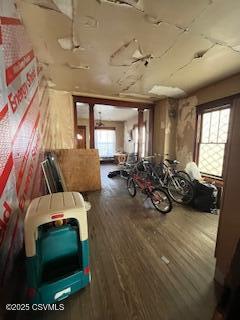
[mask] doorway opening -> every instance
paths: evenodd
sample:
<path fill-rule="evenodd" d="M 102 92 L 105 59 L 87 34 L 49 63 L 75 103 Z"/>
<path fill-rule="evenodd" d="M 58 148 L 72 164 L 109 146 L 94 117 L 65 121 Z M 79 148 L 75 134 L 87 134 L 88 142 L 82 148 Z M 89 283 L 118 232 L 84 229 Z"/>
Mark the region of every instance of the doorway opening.
<path fill-rule="evenodd" d="M 76 136 L 77 142 L 77 148 L 80 149 L 86 149 L 86 126 L 80 125 L 78 125 L 77 128 Z"/>
<path fill-rule="evenodd" d="M 74 113 L 76 148 L 85 148 L 98 149 L 101 161 L 115 161 L 119 156 L 133 154 L 140 158 L 152 154 L 153 113 L 152 105 L 146 104 L 142 102 L 111 100 L 74 96 Z"/>

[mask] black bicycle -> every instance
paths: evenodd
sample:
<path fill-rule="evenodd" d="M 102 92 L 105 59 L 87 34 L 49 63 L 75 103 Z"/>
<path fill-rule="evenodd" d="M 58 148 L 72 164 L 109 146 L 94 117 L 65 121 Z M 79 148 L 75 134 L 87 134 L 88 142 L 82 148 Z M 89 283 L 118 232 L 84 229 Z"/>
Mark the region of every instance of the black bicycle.
<path fill-rule="evenodd" d="M 176 202 L 182 204 L 187 204 L 191 202 L 194 196 L 194 189 L 192 184 L 188 179 L 184 177 L 173 169 L 171 165 L 173 160 L 166 159 L 157 164 L 154 164 L 149 160 L 155 158 L 155 156 L 145 157 L 145 166 L 151 175 L 153 181 L 156 187 L 166 188 L 170 197 Z"/>

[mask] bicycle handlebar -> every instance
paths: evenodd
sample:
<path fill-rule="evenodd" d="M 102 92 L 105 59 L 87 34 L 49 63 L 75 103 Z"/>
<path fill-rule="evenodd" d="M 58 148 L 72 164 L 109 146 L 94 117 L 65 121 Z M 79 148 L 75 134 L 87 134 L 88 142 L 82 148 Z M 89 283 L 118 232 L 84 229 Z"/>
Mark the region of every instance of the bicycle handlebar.
<path fill-rule="evenodd" d="M 156 156 L 150 155 L 152 156 L 148 156 L 141 158 L 144 160 L 148 160 L 154 158 Z"/>

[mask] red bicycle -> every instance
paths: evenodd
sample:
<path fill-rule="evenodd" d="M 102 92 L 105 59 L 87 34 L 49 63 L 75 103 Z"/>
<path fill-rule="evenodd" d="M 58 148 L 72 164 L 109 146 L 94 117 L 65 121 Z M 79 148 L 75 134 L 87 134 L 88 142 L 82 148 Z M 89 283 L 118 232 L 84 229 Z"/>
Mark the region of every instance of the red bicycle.
<path fill-rule="evenodd" d="M 150 198 L 153 205 L 158 211 L 164 214 L 169 213 L 172 209 L 172 203 L 168 194 L 163 189 L 159 188 L 155 188 L 147 171 L 144 165 L 144 161 L 142 160 L 136 164 L 130 173 L 127 182 L 127 188 L 130 196 L 135 197 L 138 188 L 145 194 Z"/>

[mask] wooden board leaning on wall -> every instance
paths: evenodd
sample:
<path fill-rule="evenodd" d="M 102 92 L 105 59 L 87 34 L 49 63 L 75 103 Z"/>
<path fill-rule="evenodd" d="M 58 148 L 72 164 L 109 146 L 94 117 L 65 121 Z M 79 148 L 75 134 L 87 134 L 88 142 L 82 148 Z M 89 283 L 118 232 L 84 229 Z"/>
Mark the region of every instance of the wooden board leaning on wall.
<path fill-rule="evenodd" d="M 101 190 L 100 167 L 100 163 L 99 159 L 98 150 L 94 149 L 59 149 L 54 151 L 58 159 L 58 162 L 62 171 L 66 184 L 68 190 L 71 191 L 83 192 Z"/>

